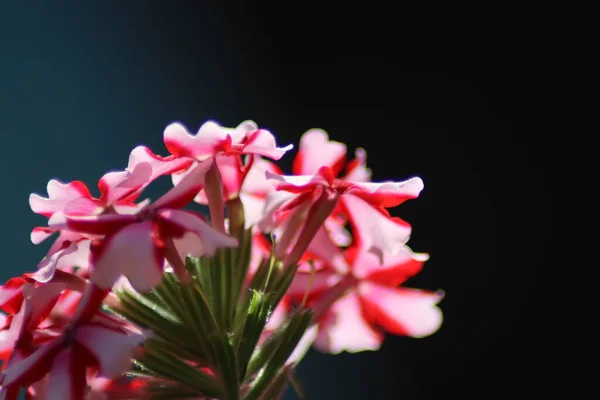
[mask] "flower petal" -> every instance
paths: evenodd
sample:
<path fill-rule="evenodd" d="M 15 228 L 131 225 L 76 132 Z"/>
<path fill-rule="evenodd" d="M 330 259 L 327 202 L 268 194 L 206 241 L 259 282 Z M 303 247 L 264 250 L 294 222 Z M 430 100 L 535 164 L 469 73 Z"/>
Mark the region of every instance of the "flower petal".
<path fill-rule="evenodd" d="M 62 348 L 63 338 L 59 337 L 44 345 L 27 357 L 20 361 L 15 363 L 11 363 L 7 369 L 0 373 L 0 380 L 3 391 L 14 387 L 23 386 L 27 386 L 43 378 L 49 370 L 55 357 Z"/>
<path fill-rule="evenodd" d="M 152 172 L 149 181 L 151 182 L 161 176 L 168 175 L 187 168 L 191 165 L 192 160 L 177 158 L 172 156 L 168 157 L 161 157 L 155 154 L 148 148 L 144 146 L 138 146 L 132 150 L 129 157 L 128 170 L 133 170 L 138 164 L 145 163 L 151 165 Z"/>
<path fill-rule="evenodd" d="M 94 235 L 107 235 L 120 229 L 125 226 L 138 221 L 138 215 L 105 214 L 86 216 L 67 216 L 60 213 L 55 213 L 48 223 L 51 228 L 62 229 L 67 228 L 75 232 Z"/>
<path fill-rule="evenodd" d="M 342 180 L 352 182 L 370 182 L 372 175 L 372 171 L 366 167 L 366 151 L 362 148 L 357 148 L 355 151 L 355 158 L 347 163 L 345 174 L 342 178 Z"/>
<path fill-rule="evenodd" d="M 295 276 L 287 292 L 288 295 L 301 300 L 305 294 L 318 294 L 323 292 L 337 284 L 342 278 L 342 276 L 335 272 L 333 269 L 325 268 L 314 273 L 298 271 Z"/>
<path fill-rule="evenodd" d="M 342 274 L 346 273 L 349 269 L 348 265 L 340 249 L 332 240 L 329 234 L 325 228 L 322 226 L 317 232 L 307 249 L 310 254 L 315 256 L 326 262 L 330 266 L 334 268 L 338 273 Z"/>
<path fill-rule="evenodd" d="M 213 255 L 217 248 L 232 247 L 236 247 L 238 243 L 237 239 L 219 232 L 213 228 L 198 216 L 191 212 L 180 210 L 162 210 L 158 216 L 162 219 L 161 232 L 165 229 L 168 230 L 181 231 L 194 234 L 200 240 L 196 242 L 198 248 L 180 245 L 179 249 L 183 249 L 186 253 L 181 255 L 183 259 L 187 256 L 197 257 L 204 254 L 209 255 Z M 171 228 L 167 225 L 175 225 Z M 166 223 L 166 226 L 162 225 Z"/>
<path fill-rule="evenodd" d="M 54 179 L 48 182 L 47 187 L 48 199 L 32 193 L 29 198 L 29 202 L 31 209 L 36 213 L 48 217 L 58 211 L 64 212 L 68 209 L 70 214 L 79 215 L 87 215 L 92 213 L 100 207 L 100 205 L 97 200 L 93 199 L 88 189 L 83 182 L 75 181 L 66 184 Z"/>
<path fill-rule="evenodd" d="M 304 334 L 287 360 L 285 365 L 294 364 L 298 364 L 306 354 L 316 339 L 318 334 L 318 325 L 313 325 L 306 330 Z"/>
<path fill-rule="evenodd" d="M 237 197 L 240 191 L 243 177 L 241 160 L 239 156 L 234 156 L 218 155 L 213 158 L 217 165 L 223 187 L 223 199 L 226 201 Z M 193 200 L 199 204 L 208 205 L 208 200 L 206 196 L 205 189 L 202 189 Z M 185 175 L 183 174 L 172 174 L 173 183 L 176 185 L 182 180 Z"/>
<path fill-rule="evenodd" d="M 111 378 L 115 378 L 130 369 L 133 349 L 145 340 L 145 335 L 132 333 L 128 334 L 118 331 L 96 324 L 88 324 L 80 327 L 76 330 L 75 337 L 77 342 L 85 347 L 97 360 L 99 367 L 99 374 L 104 377 Z"/>
<path fill-rule="evenodd" d="M 74 253 L 78 250 L 78 246 L 76 242 L 64 241 L 62 249 L 57 251 L 52 254 L 45 257 L 38 265 L 38 269 L 35 273 L 27 274 L 27 277 L 35 280 L 41 283 L 45 283 L 51 280 L 61 258 Z"/>
<path fill-rule="evenodd" d="M 155 234 L 152 221 L 145 221 L 140 223 L 133 223 L 121 229 L 105 239 L 98 247 L 92 248 L 92 255 L 95 266 L 91 272 L 90 279 L 99 287 L 103 289 L 110 289 L 117 281 L 121 274 L 127 277 L 132 285 L 137 291 L 144 292 L 149 290 L 161 281 L 164 261 L 164 246 Z"/>
<path fill-rule="evenodd" d="M 21 277 L 15 277 L 8 280 L 4 285 L 0 286 L 0 309 L 6 313 L 10 315 L 16 313 L 20 309 L 23 299 L 22 287 L 27 283 L 26 280 Z"/>
<path fill-rule="evenodd" d="M 293 148 L 293 144 L 283 147 L 277 147 L 275 137 L 268 131 L 264 129 L 259 129 L 250 134 L 248 140 L 244 143 L 242 153 L 245 154 L 254 154 L 264 156 L 278 161 L 285 153 Z"/>
<path fill-rule="evenodd" d="M 84 395 L 86 386 L 86 374 L 85 365 L 82 361 L 81 356 L 75 353 L 72 347 L 66 347 L 59 352 L 53 362 L 49 374 L 48 384 L 45 388 L 47 399 L 54 399 L 75 400 L 82 399 Z"/>
<path fill-rule="evenodd" d="M 265 178 L 272 181 L 276 190 L 281 190 L 293 193 L 303 193 L 312 191 L 316 186 L 321 184 L 325 185 L 329 185 L 329 183 L 322 175 L 318 173 L 314 175 L 278 175 L 274 174 L 269 171 L 265 171 Z"/>
<path fill-rule="evenodd" d="M 282 173 L 281 169 L 274 163 L 259 157 L 254 157 L 254 161 L 245 175 L 241 191 L 247 194 L 252 194 L 257 196 L 266 197 L 266 195 L 274 190 L 273 185 L 265 176 L 266 171 L 273 173 L 271 174 L 281 175 Z"/>
<path fill-rule="evenodd" d="M 352 182 L 350 188 L 347 192 L 359 197 L 373 205 L 379 207 L 388 208 L 397 206 L 407 200 L 417 198 L 419 194 L 423 189 L 423 182 L 419 177 L 400 182 L 384 182 L 380 183 L 366 182 Z"/>
<path fill-rule="evenodd" d="M 30 239 L 33 244 L 40 244 L 55 233 L 56 233 L 56 230 L 48 227 L 34 227 L 30 235 Z"/>
<path fill-rule="evenodd" d="M 408 242 L 411 232 L 411 227 L 405 222 L 397 218 L 388 217 L 365 201 L 353 195 L 347 194 L 341 197 L 341 199 L 348 214 L 354 233 L 355 239 L 360 246 L 364 246 L 365 250 L 374 254 L 379 258 L 381 264 L 388 263 L 387 258 L 396 256 L 404 250 L 404 245 Z"/>
<path fill-rule="evenodd" d="M 386 286 L 395 287 L 406 281 L 409 278 L 416 275 L 421 270 L 423 265 L 429 258 L 429 254 L 419 253 L 414 253 L 408 246 L 404 246 L 395 254 L 384 255 L 385 263 L 381 265 L 379 257 L 361 246 L 351 249 L 347 252 L 347 256 L 354 251 L 351 262 L 353 275 L 359 279 L 365 279 L 374 282 L 378 282 Z"/>
<path fill-rule="evenodd" d="M 213 160 L 209 159 L 196 165 L 189 170 L 175 186 L 165 194 L 154 202 L 149 208 L 153 210 L 157 210 L 163 208 L 181 208 L 190 203 L 204 186 L 204 177 L 209 168 L 211 167 Z"/>
<path fill-rule="evenodd" d="M 204 160 L 214 155 L 218 147 L 226 138 L 228 134 L 220 125 L 213 121 L 207 121 L 201 126 L 196 135 L 191 135 L 181 123 L 173 123 L 166 127 L 163 136 L 165 145 L 171 154 L 177 157 L 185 157 L 194 158 L 200 161 Z"/>
<path fill-rule="evenodd" d="M 437 306 L 443 295 L 439 293 L 413 289 L 401 288 L 392 288 L 368 282 L 360 282 L 358 289 L 365 314 L 369 320 L 377 324 L 390 333 L 397 335 L 404 335 L 414 337 L 422 337 L 430 335 L 438 330 L 443 320 L 442 312 Z"/>
<path fill-rule="evenodd" d="M 98 187 L 101 193 L 101 200 L 106 207 L 110 207 L 112 204 L 122 200 L 137 192 L 148 184 L 153 173 L 152 166 L 148 163 L 143 162 L 135 165 L 131 170 L 127 170 L 116 172 L 111 172 L 104 175 L 98 182 Z"/>
<path fill-rule="evenodd" d="M 356 293 L 351 292 L 335 302 L 328 312 L 322 318 L 319 324 L 319 331 L 314 343 L 314 347 L 321 351 L 333 354 L 338 354 L 344 351 L 352 353 L 369 350 L 375 350 L 379 349 L 383 340 L 383 335 L 379 332 L 373 329 L 362 316 L 360 302 Z"/>
<path fill-rule="evenodd" d="M 294 175 L 314 175 L 323 165 L 331 168 L 336 177 L 342 169 L 345 159 L 347 149 L 345 144 L 335 141 L 330 141 L 328 135 L 324 130 L 318 129 L 311 129 L 303 134 L 300 140 L 299 149 L 293 163 L 292 171 Z"/>

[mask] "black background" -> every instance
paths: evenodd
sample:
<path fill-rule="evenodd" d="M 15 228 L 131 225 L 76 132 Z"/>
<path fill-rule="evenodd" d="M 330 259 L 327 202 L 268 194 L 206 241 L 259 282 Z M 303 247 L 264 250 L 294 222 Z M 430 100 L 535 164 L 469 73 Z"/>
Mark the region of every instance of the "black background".
<path fill-rule="evenodd" d="M 144 143 L 165 156 L 161 130 L 174 119 L 184 122 L 192 131 L 209 118 L 230 126 L 249 118 L 276 134 L 280 144 L 295 143 L 308 128 L 321 127 L 334 139 L 348 143 L 350 153 L 357 145 L 366 148 L 375 180 L 404 179 L 417 174 L 426 182 L 421 197 L 393 211 L 413 225 L 412 249 L 432 254 L 423 272 L 408 283 L 415 287 L 447 291 L 441 306 L 446 318 L 440 331 L 426 339 L 388 337 L 379 352 L 330 356 L 311 351 L 298 371 L 310 399 L 432 399 L 444 396 L 474 399 L 527 398 L 552 389 L 544 383 L 553 368 L 544 321 L 553 319 L 552 310 L 540 303 L 554 248 L 556 213 L 551 205 L 557 189 L 550 189 L 567 151 L 563 144 L 575 140 L 584 119 L 594 111 L 590 101 L 598 92 L 598 72 L 586 50 L 573 42 L 405 40 L 393 23 L 359 14 L 322 16 L 320 11 L 302 13 L 244 5 L 229 9 L 192 2 L 150 2 L 133 1 L 27 7 L 1 5 L 0 130 L 4 147 L 0 172 L 3 184 L 2 207 L 7 222 L 1 234 L 6 260 L 1 279 L 33 269 L 48 248 L 29 244 L 29 229 L 44 221 L 31 213 L 26 200 L 30 192 L 44 193 L 47 179 L 85 180 L 91 187 L 106 170 L 124 168 L 130 149 Z M 280 163 L 289 170 L 292 154 Z"/>

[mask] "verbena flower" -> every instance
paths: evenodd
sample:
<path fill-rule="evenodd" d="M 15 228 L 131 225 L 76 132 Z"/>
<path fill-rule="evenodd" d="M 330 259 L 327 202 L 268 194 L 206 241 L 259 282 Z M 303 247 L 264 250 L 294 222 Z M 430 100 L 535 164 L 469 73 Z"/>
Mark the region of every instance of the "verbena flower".
<path fill-rule="evenodd" d="M 438 306 L 443 292 L 403 288 L 405 281 L 419 272 L 430 255 L 411 251 L 408 245 L 412 227 L 389 210 L 420 195 L 424 183 L 418 177 L 392 182 L 372 182 L 364 149 L 356 149 L 354 158 L 348 161 L 346 144 L 330 140 L 325 130 L 311 129 L 302 136 L 288 176 L 275 163 L 293 147 L 278 147 L 273 134 L 248 120 L 231 129 L 209 120 L 193 135 L 180 123 L 170 124 L 162 134 L 169 155 L 164 157 L 141 145 L 131 151 L 126 169 L 108 172 L 98 180 L 99 197 L 93 196 L 84 182 L 49 180 L 46 197 L 32 194 L 29 199 L 31 210 L 47 219 L 46 225 L 33 228 L 30 240 L 36 245 L 55 235 L 46 255 L 33 270 L 8 280 L 0 289 L 0 398 L 16 399 L 23 390 L 29 399 L 84 399 L 88 400 L 164 398 L 251 400 L 279 398 L 288 385 L 302 391 L 293 371 L 311 346 L 329 353 L 379 350 L 385 334 L 424 337 L 438 330 L 443 318 Z M 173 187 L 153 202 L 140 199 L 145 189 L 160 177 L 170 177 Z M 193 201 L 209 206 L 209 218 L 185 208 Z"/>

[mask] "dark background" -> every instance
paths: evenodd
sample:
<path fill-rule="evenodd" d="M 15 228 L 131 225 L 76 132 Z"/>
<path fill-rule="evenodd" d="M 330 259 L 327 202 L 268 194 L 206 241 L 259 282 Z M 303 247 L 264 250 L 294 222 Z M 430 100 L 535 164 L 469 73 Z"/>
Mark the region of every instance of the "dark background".
<path fill-rule="evenodd" d="M 179 119 L 193 131 L 205 120 L 214 119 L 229 127 L 249 118 L 276 134 L 280 144 L 295 143 L 304 131 L 315 126 L 327 129 L 332 139 L 347 142 L 351 154 L 356 146 L 365 147 L 375 180 L 404 179 L 415 174 L 422 177 L 426 186 L 421 196 L 394 211 L 413 225 L 412 248 L 432 255 L 423 272 L 409 283 L 413 286 L 447 291 L 441 306 L 446 320 L 438 333 L 426 339 L 388 337 L 380 352 L 330 356 L 311 351 L 298 371 L 310 399 L 434 399 L 444 395 L 463 399 L 526 398 L 553 390 L 546 381 L 554 369 L 544 320 L 553 320 L 552 310 L 540 300 L 553 249 L 555 213 L 550 203 L 557 191 L 548 189 L 566 151 L 562 143 L 572 140 L 581 120 L 594 111 L 589 100 L 598 94 L 598 69 L 590 63 L 588 51 L 570 42 L 407 40 L 393 28 L 396 24 L 361 14 L 321 16 L 322 11 L 303 14 L 245 5 L 226 10 L 193 2 L 156 2 L 128 1 L 68 5 L 0 6 L 0 132 L 3 146 L 0 167 L 3 258 L 1 280 L 34 268 L 48 245 L 33 246 L 28 239 L 31 228 L 45 221 L 29 210 L 27 199 L 30 192 L 44 193 L 48 179 L 84 180 L 91 188 L 104 172 L 125 167 L 130 149 L 141 143 L 166 156 L 161 134 L 166 124 Z M 293 155 L 287 155 L 281 164 L 288 169 Z"/>

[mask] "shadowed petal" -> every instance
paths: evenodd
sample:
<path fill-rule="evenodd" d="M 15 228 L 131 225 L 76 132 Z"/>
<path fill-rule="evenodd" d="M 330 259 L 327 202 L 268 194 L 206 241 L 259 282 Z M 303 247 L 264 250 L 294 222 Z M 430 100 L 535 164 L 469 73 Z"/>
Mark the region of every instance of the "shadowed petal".
<path fill-rule="evenodd" d="M 127 277 L 134 288 L 141 292 L 148 291 L 162 280 L 164 246 L 156 236 L 152 221 L 146 221 L 128 225 L 107 238 L 96 248 L 91 249 L 95 263 L 95 267 L 92 271 L 90 277 L 92 282 L 102 289 L 110 289 L 117 281 L 121 274 Z"/>
<path fill-rule="evenodd" d="M 335 302 L 329 311 L 320 321 L 319 331 L 314 343 L 314 347 L 321 351 L 333 354 L 337 354 L 346 351 L 352 353 L 369 350 L 375 350 L 379 349 L 383 340 L 383 335 L 372 328 L 362 316 L 360 302 L 356 293 L 352 292 Z"/>
<path fill-rule="evenodd" d="M 77 342 L 84 346 L 95 357 L 98 362 L 101 376 L 109 378 L 115 378 L 130 369 L 132 354 L 134 348 L 145 340 L 145 335 L 139 334 L 127 334 L 96 324 L 90 324 L 79 327 L 75 334 Z"/>
<path fill-rule="evenodd" d="M 387 258 L 395 256 L 404 250 L 404 245 L 408 242 L 411 232 L 411 226 L 399 219 L 388 217 L 365 201 L 353 195 L 348 194 L 341 197 L 341 199 L 346 209 L 355 234 L 355 238 L 365 250 L 373 253 L 379 258 L 380 264 L 388 263 Z"/>

